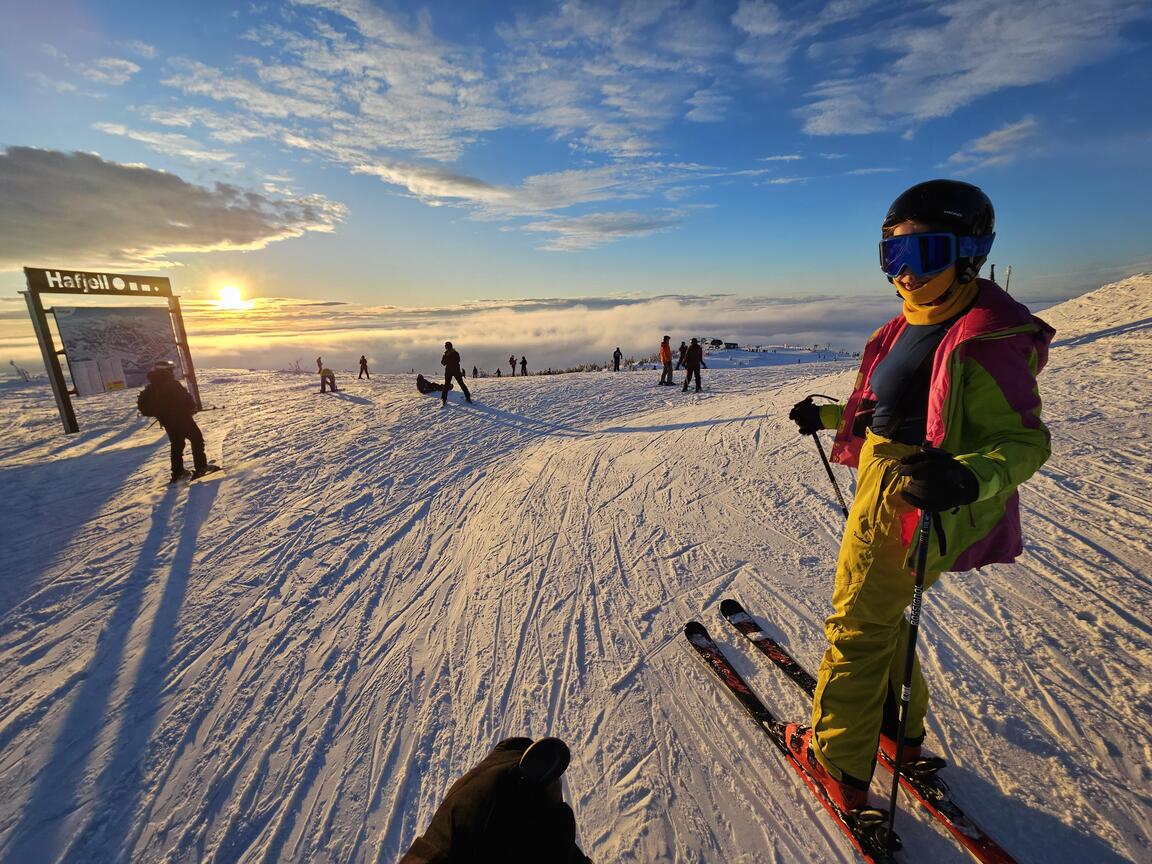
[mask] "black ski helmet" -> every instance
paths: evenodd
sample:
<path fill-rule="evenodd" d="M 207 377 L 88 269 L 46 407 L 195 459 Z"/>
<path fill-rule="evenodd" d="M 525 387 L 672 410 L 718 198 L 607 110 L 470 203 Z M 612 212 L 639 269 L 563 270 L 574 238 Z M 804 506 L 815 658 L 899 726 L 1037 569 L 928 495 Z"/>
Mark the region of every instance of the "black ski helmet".
<path fill-rule="evenodd" d="M 882 236 L 890 237 L 895 226 L 907 221 L 917 221 L 931 228 L 950 232 L 959 237 L 980 237 L 994 234 L 995 214 L 991 201 L 979 187 L 962 181 L 943 179 L 937 179 L 920 183 L 906 190 L 892 203 L 882 224 Z M 956 264 L 957 281 L 963 284 L 973 280 L 988 257 L 984 255 L 979 257 L 958 257 Z"/>

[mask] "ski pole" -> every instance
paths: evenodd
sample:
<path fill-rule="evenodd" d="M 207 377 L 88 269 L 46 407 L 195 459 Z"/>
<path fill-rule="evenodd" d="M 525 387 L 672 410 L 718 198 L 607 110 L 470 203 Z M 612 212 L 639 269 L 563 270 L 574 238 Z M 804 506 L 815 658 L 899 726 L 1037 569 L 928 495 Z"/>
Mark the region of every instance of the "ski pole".
<path fill-rule="evenodd" d="M 922 508 L 919 525 L 915 585 L 911 610 L 903 681 L 900 700 L 892 790 L 890 800 L 888 829 L 890 837 L 894 837 L 894 823 L 897 805 L 905 735 L 907 726 L 916 643 L 921 612 L 925 575 L 932 523 L 932 512 Z"/>
<path fill-rule="evenodd" d="M 825 470 L 834 490 L 844 517 L 847 519 L 848 515 L 848 510 L 831 468 L 827 457 L 816 432 L 812 432 L 811 436 L 815 444 Z M 831 397 L 821 394 L 809 394 L 805 400 L 810 402 L 815 398 L 822 398 L 833 402 L 837 401 Z"/>

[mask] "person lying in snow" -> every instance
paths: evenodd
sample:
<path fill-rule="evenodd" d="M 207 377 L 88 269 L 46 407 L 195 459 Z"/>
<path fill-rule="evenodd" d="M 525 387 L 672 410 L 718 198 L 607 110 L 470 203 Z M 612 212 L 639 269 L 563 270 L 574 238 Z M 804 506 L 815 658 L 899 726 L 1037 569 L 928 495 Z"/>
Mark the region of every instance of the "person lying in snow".
<path fill-rule="evenodd" d="M 432 382 L 425 378 L 422 374 L 417 374 L 416 385 L 419 391 L 423 394 L 431 394 L 444 395 L 445 391 L 445 385 Z M 449 390 L 453 388 L 450 382 L 447 386 Z"/>

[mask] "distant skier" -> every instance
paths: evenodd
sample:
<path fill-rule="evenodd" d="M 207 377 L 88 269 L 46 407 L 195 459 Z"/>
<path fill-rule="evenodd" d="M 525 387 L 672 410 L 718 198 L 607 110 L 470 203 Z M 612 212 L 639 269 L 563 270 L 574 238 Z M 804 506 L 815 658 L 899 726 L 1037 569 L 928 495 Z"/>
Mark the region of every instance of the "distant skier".
<path fill-rule="evenodd" d="M 320 392 L 325 394 L 327 388 L 332 392 L 338 392 L 334 375 L 331 369 L 322 366 L 320 373 Z"/>
<path fill-rule="evenodd" d="M 511 370 L 511 373 L 513 377 L 515 376 L 516 364 L 516 359 L 514 355 L 510 355 L 509 362 Z"/>
<path fill-rule="evenodd" d="M 475 379 L 479 377 L 478 372 L 478 367 L 474 365 L 472 372 L 473 372 L 473 378 Z"/>
<path fill-rule="evenodd" d="M 147 384 L 138 396 L 137 405 L 141 414 L 148 417 L 155 417 L 167 434 L 170 442 L 171 474 L 170 482 L 174 483 L 190 473 L 184 468 L 183 457 L 186 442 L 191 442 L 194 470 L 190 477 L 194 479 L 219 468 L 207 462 L 203 435 L 193 416 L 197 409 L 195 401 L 189 392 L 174 377 L 175 364 L 171 361 L 163 360 L 155 364 L 154 368 L 147 373 Z"/>
<path fill-rule="evenodd" d="M 498 378 L 502 377 L 502 370 L 498 367 L 497 366 L 495 373 L 496 377 L 498 377 Z"/>
<path fill-rule="evenodd" d="M 674 385 L 673 376 L 672 354 L 670 343 L 670 336 L 665 335 L 659 349 L 659 358 L 662 365 L 662 370 L 660 379 L 657 385 Z"/>
<path fill-rule="evenodd" d="M 526 356 L 522 356 L 520 362 L 520 371 L 522 376 L 527 376 L 527 365 Z"/>
<path fill-rule="evenodd" d="M 683 392 L 688 392 L 690 379 L 695 378 L 695 392 L 701 392 L 700 367 L 705 365 L 703 359 L 703 351 L 696 338 L 691 338 L 691 346 L 687 347 L 683 353 L 683 363 L 686 371 L 683 386 Z"/>
<path fill-rule="evenodd" d="M 675 369 L 680 369 L 684 364 L 686 354 L 688 350 L 687 345 L 683 340 L 678 350 L 678 358 Z M 692 339 L 693 343 L 695 343 L 696 339 Z"/>
<path fill-rule="evenodd" d="M 592 864 L 576 844 L 576 821 L 570 807 L 563 801 L 561 779 L 570 759 L 568 748 L 558 739 L 509 738 L 499 742 L 485 758 L 452 784 L 423 835 L 418 837 L 398 864 Z"/>
<path fill-rule="evenodd" d="M 323 366 L 322 359 L 319 355 L 316 359 L 317 369 L 320 374 L 323 370 Z"/>
<path fill-rule="evenodd" d="M 620 363 L 622 358 L 622 354 L 621 350 L 618 346 L 613 353 L 614 372 L 618 372 L 620 369 Z"/>
<path fill-rule="evenodd" d="M 920 511 L 932 513 L 936 528 L 930 539 L 924 584 L 929 587 L 942 573 L 1013 561 L 1023 548 L 1016 489 L 1042 466 L 1050 454 L 1049 432 L 1041 420 L 1036 375 L 1045 365 L 1053 330 L 991 281 L 976 278 L 992 246 L 995 217 L 992 203 L 978 187 L 954 180 L 934 180 L 911 187 L 895 200 L 882 223 L 881 268 L 904 302 L 902 313 L 875 332 L 866 345 L 855 387 L 845 404 L 816 406 L 810 398 L 796 404 L 789 415 L 804 435 L 835 428 L 832 460 L 857 468 L 856 492 L 840 547 L 833 593 L 833 613 L 824 626 L 829 645 L 820 667 L 810 726 L 790 723 L 785 734 L 795 757 L 845 812 L 865 806 L 878 744 L 894 760 L 909 627 L 903 612 L 913 598 L 914 582 L 909 563 Z M 918 664 L 914 664 L 902 760 L 920 757 L 929 694 Z"/>
<path fill-rule="evenodd" d="M 470 393 L 465 383 L 461 370 L 461 359 L 459 354 L 453 347 L 453 343 L 449 341 L 445 343 L 445 349 L 441 362 L 445 370 L 444 387 L 442 405 L 446 405 L 448 392 L 451 387 L 453 377 L 458 382 L 467 402 L 472 404 Z"/>
<path fill-rule="evenodd" d="M 359 371 L 358 380 L 366 376 L 370 381 L 370 376 L 368 368 L 368 361 L 365 355 L 361 355 L 359 362 Z"/>

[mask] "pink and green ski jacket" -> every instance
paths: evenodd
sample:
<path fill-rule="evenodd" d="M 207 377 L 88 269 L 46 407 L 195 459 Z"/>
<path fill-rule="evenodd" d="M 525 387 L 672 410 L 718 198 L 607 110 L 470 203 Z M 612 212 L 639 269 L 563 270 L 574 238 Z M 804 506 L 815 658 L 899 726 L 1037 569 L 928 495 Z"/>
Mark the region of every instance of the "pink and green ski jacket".
<path fill-rule="evenodd" d="M 1050 434 L 1041 420 L 1041 403 L 1035 378 L 1045 365 L 1054 330 L 992 282 L 981 279 L 977 302 L 949 330 L 934 354 L 928 405 L 927 442 L 951 453 L 975 474 L 980 486 L 975 502 L 940 514 L 947 550 L 942 554 L 936 541 L 931 544 L 928 566 L 930 571 L 959 571 L 1014 560 L 1022 550 L 1017 487 L 1033 475 L 1050 456 Z M 861 398 L 874 398 L 869 386 L 873 370 L 895 343 L 907 323 L 901 314 L 877 330 L 867 343 L 853 392 L 845 404 L 822 406 L 821 414 L 826 428 L 837 428 L 831 459 L 856 468 L 863 439 L 851 434 Z M 912 511 L 901 533 L 906 546 L 911 546 L 917 513 Z"/>

